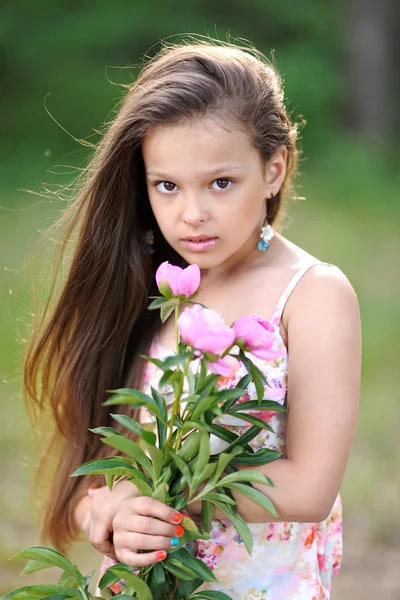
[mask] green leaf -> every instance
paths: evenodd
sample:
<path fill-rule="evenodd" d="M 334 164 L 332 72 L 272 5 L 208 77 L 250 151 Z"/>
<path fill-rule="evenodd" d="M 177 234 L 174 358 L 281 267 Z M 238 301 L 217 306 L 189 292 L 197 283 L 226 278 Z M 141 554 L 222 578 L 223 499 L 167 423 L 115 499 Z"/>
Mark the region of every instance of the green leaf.
<path fill-rule="evenodd" d="M 102 590 L 105 588 L 110 586 L 117 582 L 121 579 L 122 575 L 115 572 L 111 572 L 109 568 L 103 575 L 100 580 L 98 584 L 98 587 Z"/>
<path fill-rule="evenodd" d="M 251 377 L 255 385 L 257 394 L 257 398 L 260 403 L 263 400 L 265 392 L 264 385 L 266 381 L 265 377 L 261 370 L 247 357 L 242 350 L 240 353 L 240 360 L 242 361 Z"/>
<path fill-rule="evenodd" d="M 240 436 L 236 436 L 238 437 L 225 449 L 226 454 L 230 452 L 238 445 L 245 448 L 245 445 L 259 434 L 260 430 L 258 426 L 253 425 L 249 430 Z"/>
<path fill-rule="evenodd" d="M 78 585 L 74 579 L 69 573 L 63 572 L 59 579 L 57 583 L 61 586 L 71 587 L 73 588 L 78 586 L 76 585 Z"/>
<path fill-rule="evenodd" d="M 32 560 L 39 562 L 48 567 L 52 567 L 55 566 L 60 568 L 72 576 L 79 586 L 83 587 L 85 583 L 84 578 L 76 566 L 59 552 L 58 551 L 47 547 L 39 546 L 32 546 L 16 554 L 13 558 Z M 76 594 L 76 590 L 73 590 L 72 596 Z M 48 593 L 57 593 L 57 591 L 51 591 Z"/>
<path fill-rule="evenodd" d="M 50 596 L 45 596 L 41 599 L 44 600 L 67 600 L 65 599 L 70 598 L 72 597 L 67 595 L 69 594 L 53 594 Z"/>
<path fill-rule="evenodd" d="M 20 575 L 27 575 L 46 568 L 49 568 L 49 565 L 39 560 L 29 560 L 25 567 L 24 568 L 21 572 Z"/>
<path fill-rule="evenodd" d="M 151 496 L 155 499 L 160 501 L 161 502 L 165 503 L 166 501 L 166 497 L 169 490 L 169 485 L 164 482 L 160 482 L 162 483 L 158 484 Z"/>
<path fill-rule="evenodd" d="M 266 464 L 275 460 L 282 456 L 282 452 L 271 450 L 267 448 L 263 448 L 255 452 L 245 452 L 235 457 L 234 463 L 236 464 L 257 465 Z"/>
<path fill-rule="evenodd" d="M 179 579 L 183 579 L 185 581 L 190 581 L 195 575 L 181 564 L 177 566 L 176 561 L 172 561 L 167 559 L 162 562 L 164 562 L 164 567 L 173 575 Z"/>
<path fill-rule="evenodd" d="M 0 600 L 11 600 L 16 597 L 22 595 L 22 593 L 27 591 L 31 589 L 33 586 L 22 586 L 20 587 L 15 589 L 0 598 Z"/>
<path fill-rule="evenodd" d="M 214 591 L 210 590 L 211 591 L 202 591 L 190 596 L 191 597 L 187 599 L 189 600 L 232 600 L 232 598 L 226 594 L 222 592 L 218 591 Z"/>
<path fill-rule="evenodd" d="M 167 300 L 162 296 L 158 296 L 156 297 L 150 297 L 154 299 L 153 300 L 149 305 L 147 308 L 149 310 L 154 310 L 160 308 Z"/>
<path fill-rule="evenodd" d="M 261 403 L 257 400 L 251 400 L 239 404 L 235 404 L 229 409 L 231 413 L 236 411 L 253 410 L 258 410 L 256 411 L 265 410 L 272 411 L 287 412 L 287 408 L 277 402 L 269 400 L 263 400 Z"/>
<path fill-rule="evenodd" d="M 121 576 L 128 586 L 132 588 L 137 593 L 139 600 L 153 600 L 152 594 L 149 588 L 146 583 L 137 576 L 131 573 L 124 572 Z M 116 567 L 112 567 L 108 570 L 118 573 L 118 569 Z"/>
<path fill-rule="evenodd" d="M 124 427 L 136 435 L 150 444 L 155 445 L 156 441 L 156 435 L 152 432 L 147 430 L 143 427 L 136 421 L 130 417 L 126 415 L 118 414 L 110 414 L 110 416 Z"/>
<path fill-rule="evenodd" d="M 191 576 L 191 579 L 193 579 L 195 575 L 194 571 L 188 565 L 184 563 L 180 560 L 176 558 L 175 559 L 176 553 L 174 552 L 173 554 L 169 554 L 171 558 L 168 559 L 168 565 L 166 565 L 167 569 L 170 565 L 172 565 L 181 569 Z"/>
<path fill-rule="evenodd" d="M 212 463 L 207 464 L 202 473 L 200 473 L 197 480 L 192 482 L 190 489 L 191 493 L 204 481 L 208 479 L 210 479 L 214 472 L 216 467 L 216 463 L 212 461 Z"/>
<path fill-rule="evenodd" d="M 159 382 L 159 388 L 162 389 L 168 384 L 169 384 L 175 389 L 177 385 L 179 385 L 182 377 L 183 375 L 181 371 L 172 370 L 169 370 L 165 371 Z"/>
<path fill-rule="evenodd" d="M 151 388 L 152 396 L 159 408 L 161 416 L 161 419 L 157 419 L 156 426 L 157 426 L 158 442 L 158 448 L 164 448 L 166 442 L 167 436 L 167 428 L 166 424 L 168 421 L 168 416 L 165 398 L 161 395 L 159 391 L 152 387 Z"/>
<path fill-rule="evenodd" d="M 194 353 L 190 352 L 185 352 L 181 354 L 177 354 L 170 356 L 169 356 L 163 361 L 166 368 L 170 368 L 177 365 L 185 365 L 188 360 L 192 359 Z"/>
<path fill-rule="evenodd" d="M 32 600 L 48 598 L 48 597 L 61 595 L 64 597 L 81 599 L 82 597 L 80 591 L 76 589 L 53 584 L 53 585 L 47 584 L 43 585 L 25 586 L 8 594 L 2 598 L 2 600 L 6 599 L 10 600 L 12 598 L 15 600 Z"/>
<path fill-rule="evenodd" d="M 152 463 L 153 472 L 153 476 L 154 482 L 158 481 L 160 477 L 163 465 L 164 460 L 164 456 L 162 450 L 146 442 L 143 442 L 144 447 L 146 448 L 150 455 Z"/>
<path fill-rule="evenodd" d="M 196 524 L 190 517 L 184 516 L 183 517 L 181 524 L 184 527 L 185 531 L 191 532 L 192 533 L 199 534 L 200 532 Z"/>
<path fill-rule="evenodd" d="M 145 361 L 150 362 L 158 367 L 158 368 L 163 369 L 164 365 L 164 361 L 160 359 L 147 355 L 141 354 L 140 357 L 145 360 Z"/>
<path fill-rule="evenodd" d="M 249 452 L 253 452 L 252 447 L 245 441 L 243 441 L 243 435 L 238 435 L 232 431 L 220 425 L 213 423 L 211 429 L 210 427 L 210 432 L 216 436 L 229 444 L 236 442 L 234 447 L 239 444 L 243 449 L 245 451 Z M 227 452 L 227 448 L 223 451 Z"/>
<path fill-rule="evenodd" d="M 235 500 L 224 494 L 219 493 L 215 492 L 209 492 L 205 495 L 201 497 L 203 501 L 208 501 L 212 502 L 216 501 L 223 502 L 228 503 L 226 504 L 237 505 L 236 504 Z"/>
<path fill-rule="evenodd" d="M 147 472 L 153 476 L 153 467 L 150 460 L 140 446 L 132 440 L 124 436 L 117 435 L 101 439 L 106 444 L 128 455 L 133 460 L 144 468 Z M 153 446 L 149 445 L 149 447 L 154 448 Z"/>
<path fill-rule="evenodd" d="M 110 457 L 106 458 L 90 461 L 81 465 L 70 475 L 71 477 L 78 476 L 96 474 L 110 474 L 122 476 L 123 475 L 127 475 L 134 478 L 139 478 L 146 481 L 146 476 L 133 466 L 131 461 L 123 457 Z"/>
<path fill-rule="evenodd" d="M 171 301 L 165 303 L 161 306 L 160 313 L 160 317 L 163 324 L 169 317 L 175 309 L 176 304 L 170 304 Z"/>
<path fill-rule="evenodd" d="M 240 470 L 226 476 L 218 482 L 218 486 L 223 486 L 227 483 L 234 482 L 253 482 L 273 487 L 273 483 L 271 479 L 260 472 L 255 470 Z"/>
<path fill-rule="evenodd" d="M 191 395 L 194 393 L 195 387 L 195 376 L 192 370 L 189 368 L 187 371 L 186 376 L 187 382 L 188 380 L 189 395 Z"/>
<path fill-rule="evenodd" d="M 265 421 L 260 418 L 250 414 L 237 411 L 235 412 L 228 411 L 226 414 L 236 416 L 234 417 L 239 418 L 246 422 L 252 423 L 253 425 L 257 425 L 260 429 L 264 429 L 269 431 L 275 433 L 271 426 Z"/>
<path fill-rule="evenodd" d="M 215 507 L 212 503 L 207 501 L 203 499 L 202 503 L 201 520 L 203 529 L 207 532 L 210 532 L 211 527 L 211 523 L 214 517 L 215 513 Z"/>
<path fill-rule="evenodd" d="M 219 402 L 234 402 L 236 401 L 243 396 L 246 392 L 246 390 L 238 386 L 234 387 L 236 388 L 223 389 L 225 390 L 218 391 L 218 396 Z"/>
<path fill-rule="evenodd" d="M 240 381 L 234 390 L 235 389 L 240 390 L 240 394 L 237 398 L 236 394 L 231 396 L 226 399 L 224 398 L 225 402 L 224 403 L 221 407 L 222 412 L 224 413 L 232 407 L 232 405 L 235 405 L 236 401 L 243 396 L 246 392 L 243 385 L 240 385 Z M 245 378 L 248 378 L 248 382 L 252 381 L 251 380 L 251 378 L 248 374 L 241 379 L 241 383 Z M 243 382 L 246 383 L 246 381 Z"/>
<path fill-rule="evenodd" d="M 220 508 L 221 511 L 225 513 L 227 517 L 232 523 L 236 530 L 238 534 L 241 538 L 249 554 L 251 555 L 253 544 L 253 538 L 251 532 L 249 528 L 240 515 L 229 506 L 215 501 L 216 506 Z"/>
<path fill-rule="evenodd" d="M 121 594 L 114 595 L 112 596 L 112 600 L 132 600 L 133 596 L 130 594 L 125 593 L 121 593 Z M 139 596 L 136 597 L 139 598 Z"/>
<path fill-rule="evenodd" d="M 155 400 L 150 396 L 140 391 L 127 388 L 121 388 L 117 390 L 105 390 L 108 392 L 116 392 L 107 401 L 103 403 L 103 406 L 125 404 L 130 404 L 137 407 L 144 406 L 158 418 L 162 419 L 159 408 Z"/>
<path fill-rule="evenodd" d="M 192 475 L 188 466 L 172 449 L 169 449 L 168 452 L 177 466 L 179 470 L 186 479 L 186 483 L 189 484 L 192 482 Z"/>
<path fill-rule="evenodd" d="M 264 494 L 251 486 L 239 483 L 227 483 L 229 484 L 224 484 L 224 486 L 232 489 L 248 497 L 264 508 L 266 510 L 274 517 L 278 517 L 275 508 L 269 498 Z"/>
<path fill-rule="evenodd" d="M 88 429 L 93 433 L 102 435 L 106 437 L 113 435 L 122 435 L 120 432 L 115 429 L 111 427 L 99 427 L 95 428 Z"/>
<path fill-rule="evenodd" d="M 149 484 L 144 481 L 140 479 L 132 478 L 133 479 L 129 479 L 138 489 L 141 495 L 151 497 L 153 493 L 153 490 Z"/>
<path fill-rule="evenodd" d="M 205 468 L 209 461 L 210 457 L 210 445 L 209 434 L 203 430 L 199 432 L 200 437 L 200 441 L 199 450 L 195 463 L 195 469 L 193 475 L 193 486 L 200 481 L 202 473 L 203 473 Z"/>
<path fill-rule="evenodd" d="M 115 478 L 115 476 L 111 474 L 107 473 L 106 475 L 105 473 L 105 481 L 107 486 L 110 490 L 110 491 L 112 490 Z"/>
<path fill-rule="evenodd" d="M 183 441 L 182 446 L 176 454 L 185 461 L 190 461 L 197 452 L 199 448 L 201 436 L 199 431 L 194 431 L 188 435 Z"/>
<path fill-rule="evenodd" d="M 233 458 L 239 454 L 241 454 L 243 450 L 241 446 L 236 446 L 231 453 L 222 452 L 218 456 L 218 462 L 210 483 L 215 485 L 221 475 L 224 471 L 227 465 L 231 462 Z"/>
<path fill-rule="evenodd" d="M 218 404 L 218 395 L 210 395 L 199 399 L 194 408 L 192 412 L 191 419 L 196 420 L 199 416 L 203 415 L 206 411 L 211 409 Z"/>
<path fill-rule="evenodd" d="M 200 577 L 189 581 L 178 580 L 178 588 L 174 590 L 174 600 L 187 600 L 192 593 L 199 588 L 203 582 Z"/>
<path fill-rule="evenodd" d="M 193 573 L 204 581 L 209 582 L 216 582 L 217 580 L 212 570 L 201 560 L 195 557 L 191 554 L 184 548 L 181 548 L 169 555 L 172 557 L 177 558 L 187 567 L 190 568 Z"/>
<path fill-rule="evenodd" d="M 165 585 L 166 581 L 165 572 L 164 568 L 161 563 L 155 563 L 152 570 L 153 574 L 153 578 L 154 586 L 158 589 L 163 589 Z"/>
<path fill-rule="evenodd" d="M 188 431 L 195 430 L 201 430 L 203 429 L 212 433 L 212 429 L 206 423 L 198 421 L 190 420 L 185 422 L 184 421 L 182 428 L 182 432 L 185 433 Z"/>
<path fill-rule="evenodd" d="M 205 397 L 209 396 L 212 392 L 216 391 L 215 386 L 220 376 L 216 374 L 210 373 L 203 379 L 201 384 L 199 383 L 197 387 L 196 392 L 201 394 L 201 397 Z M 222 394 L 222 391 L 218 392 Z"/>

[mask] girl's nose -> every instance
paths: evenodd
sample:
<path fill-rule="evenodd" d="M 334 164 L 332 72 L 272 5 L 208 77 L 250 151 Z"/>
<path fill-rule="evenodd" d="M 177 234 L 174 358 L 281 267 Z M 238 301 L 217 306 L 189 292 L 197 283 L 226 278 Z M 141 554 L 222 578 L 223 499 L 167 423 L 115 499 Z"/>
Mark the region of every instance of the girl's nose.
<path fill-rule="evenodd" d="M 185 224 L 194 227 L 206 221 L 208 217 L 207 218 L 207 213 L 205 208 L 199 200 L 194 198 L 186 199 L 182 212 L 182 219 Z"/>

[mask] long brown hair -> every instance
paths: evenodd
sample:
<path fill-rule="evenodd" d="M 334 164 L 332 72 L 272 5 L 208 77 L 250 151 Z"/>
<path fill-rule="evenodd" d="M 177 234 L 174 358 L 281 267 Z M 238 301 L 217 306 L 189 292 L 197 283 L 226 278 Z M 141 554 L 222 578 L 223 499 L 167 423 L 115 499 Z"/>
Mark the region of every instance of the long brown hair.
<path fill-rule="evenodd" d="M 160 323 L 158 314 L 146 310 L 149 295 L 154 295 L 154 272 L 163 260 L 184 266 L 184 261 L 167 243 L 159 231 L 148 200 L 141 149 L 142 142 L 150 129 L 156 126 L 212 113 L 245 125 L 254 144 L 267 162 L 279 146 L 284 145 L 288 148 L 287 176 L 280 192 L 267 203 L 267 215 L 272 224 L 280 214 L 284 198 L 288 196 L 298 159 L 296 144 L 298 126 L 291 122 L 284 105 L 282 82 L 277 70 L 256 50 L 209 40 L 167 45 L 145 65 L 135 83 L 129 87 L 114 118 L 95 150 L 83 176 L 79 180 L 80 190 L 52 230 L 68 225 L 54 260 L 55 268 L 53 285 L 40 321 L 33 329 L 24 364 L 24 392 L 27 402 L 42 411 L 50 410 L 54 426 L 53 436 L 42 465 L 44 472 L 53 474 L 43 514 L 43 536 L 50 539 L 57 548 L 64 550 L 69 542 L 79 536 L 72 512 L 89 485 L 96 484 L 96 478 L 69 478 L 70 474 L 79 464 L 103 455 L 109 450 L 87 429 L 110 423 L 109 409 L 101 404 L 109 397 L 105 390 L 141 386 L 144 364 L 139 355 L 146 352 Z M 67 273 L 53 303 L 55 284 L 66 261 L 66 248 L 73 239 L 73 250 Z M 147 253 L 145 235 L 148 230 L 154 231 L 154 254 Z M 55 461 L 50 472 L 50 455 Z"/>

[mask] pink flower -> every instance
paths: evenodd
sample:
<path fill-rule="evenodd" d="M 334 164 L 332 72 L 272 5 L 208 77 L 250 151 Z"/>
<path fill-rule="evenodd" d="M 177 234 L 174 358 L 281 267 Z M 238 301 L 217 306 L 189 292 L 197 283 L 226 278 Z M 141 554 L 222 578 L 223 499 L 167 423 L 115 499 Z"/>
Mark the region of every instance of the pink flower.
<path fill-rule="evenodd" d="M 193 307 L 185 309 L 178 319 L 178 327 L 181 338 L 188 345 L 201 352 L 205 352 L 219 356 L 220 354 L 233 345 L 235 338 L 235 332 L 225 324 L 221 315 L 214 310 L 208 309 L 196 304 Z M 226 366 L 224 374 L 230 374 L 231 370 L 230 364 Z"/>
<path fill-rule="evenodd" d="M 276 328 L 268 321 L 255 316 L 245 315 L 237 319 L 232 326 L 236 336 L 236 342 L 244 351 L 249 351 L 257 357 L 266 360 L 274 360 L 283 356 L 285 354 L 278 350 L 271 350 L 276 338 Z"/>
<path fill-rule="evenodd" d="M 214 372 L 221 375 L 217 383 L 217 387 L 227 386 L 236 382 L 240 365 L 237 359 L 231 356 L 227 355 L 227 356 L 214 362 L 209 364 L 210 371 Z M 216 365 L 217 371 L 215 368 L 216 363 L 220 363 Z"/>
<path fill-rule="evenodd" d="M 209 363 L 209 370 L 214 373 L 221 375 L 221 376 L 217 383 L 218 387 L 229 384 L 229 382 L 235 381 L 237 372 L 239 368 L 239 362 L 235 358 L 228 355 L 227 357 L 216 359 L 218 360 Z"/>
<path fill-rule="evenodd" d="M 190 298 L 198 290 L 200 283 L 200 269 L 197 264 L 193 264 L 184 269 L 177 266 L 171 265 L 167 260 L 158 267 L 156 274 L 156 279 L 157 285 L 161 293 L 164 295 L 170 291 L 173 296 L 183 296 L 186 298 Z M 164 289 L 166 285 L 168 289 Z"/>

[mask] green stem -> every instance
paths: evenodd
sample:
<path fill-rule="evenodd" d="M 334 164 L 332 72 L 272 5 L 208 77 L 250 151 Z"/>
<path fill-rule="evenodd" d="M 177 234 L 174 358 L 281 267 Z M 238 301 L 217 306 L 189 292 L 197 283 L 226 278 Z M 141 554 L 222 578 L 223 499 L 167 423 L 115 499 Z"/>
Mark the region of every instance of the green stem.
<path fill-rule="evenodd" d="M 178 325 L 179 309 L 179 305 L 177 305 L 174 312 L 175 314 L 175 330 L 176 350 L 176 354 L 179 354 L 179 345 L 180 339 Z"/>
<path fill-rule="evenodd" d="M 165 446 L 165 452 L 170 444 L 172 439 L 174 419 L 176 414 L 180 419 L 180 402 L 184 384 L 184 382 L 189 366 L 190 359 L 189 361 L 188 359 L 183 370 L 181 379 L 171 411 L 168 435 Z M 178 326 L 179 308 L 179 304 L 175 309 L 175 329 L 176 349 L 176 353 L 179 354 L 179 340 L 180 342 Z"/>

